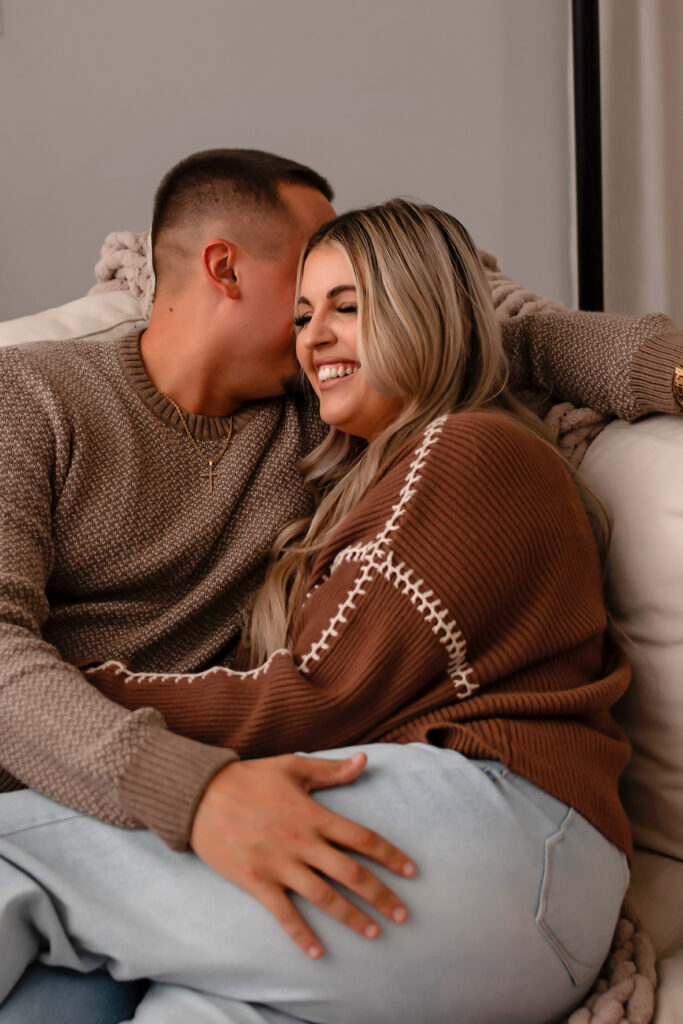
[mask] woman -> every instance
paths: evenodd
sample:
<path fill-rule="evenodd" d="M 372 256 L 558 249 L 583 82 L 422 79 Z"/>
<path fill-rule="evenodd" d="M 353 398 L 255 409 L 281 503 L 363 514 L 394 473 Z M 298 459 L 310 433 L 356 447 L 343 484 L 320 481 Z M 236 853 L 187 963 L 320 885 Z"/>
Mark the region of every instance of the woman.
<path fill-rule="evenodd" d="M 139 836 L 139 876 L 122 895 L 110 870 L 92 876 L 93 847 L 107 857 L 109 826 L 90 821 L 88 858 L 100 920 L 74 915 L 67 925 L 75 950 L 104 954 L 119 977 L 149 976 L 154 980 L 138 1011 L 137 1020 L 328 1021 L 550 1022 L 561 1019 L 588 991 L 607 952 L 628 878 L 629 830 L 616 790 L 629 748 L 608 714 L 629 681 L 624 657 L 606 655 L 599 561 L 589 524 L 571 478 L 536 421 L 506 391 L 506 367 L 487 286 L 471 240 L 458 221 L 438 210 L 398 200 L 337 218 L 314 235 L 302 256 L 297 308 L 297 354 L 332 432 L 307 464 L 319 501 L 313 519 L 288 526 L 246 632 L 243 670 L 218 668 L 193 676 L 143 676 L 114 661 L 87 673 L 104 693 L 129 707 L 156 705 L 172 730 L 235 749 L 243 759 L 319 749 L 337 758 L 361 743 L 370 765 L 354 786 L 321 791 L 321 802 L 380 831 L 405 850 L 427 833 L 410 923 L 359 951 L 352 938 L 335 933 L 334 955 L 315 963 L 298 956 L 259 908 L 188 855 L 180 893 L 177 858 L 144 833 Z M 313 909 L 298 941 L 316 960 L 333 925 Z M 310 880 L 292 879 L 292 891 L 304 892 Z M 379 927 L 365 924 L 367 938 L 377 938 Z"/>

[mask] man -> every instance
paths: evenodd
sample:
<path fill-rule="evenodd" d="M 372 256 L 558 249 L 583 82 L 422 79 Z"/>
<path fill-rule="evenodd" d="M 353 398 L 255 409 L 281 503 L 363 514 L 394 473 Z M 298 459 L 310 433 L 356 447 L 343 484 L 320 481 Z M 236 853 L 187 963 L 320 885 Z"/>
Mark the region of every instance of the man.
<path fill-rule="evenodd" d="M 400 875 L 415 871 L 406 855 L 378 836 L 318 806 L 309 791 L 354 781 L 364 765 L 291 756 L 241 764 L 232 754 L 171 733 L 151 708 L 132 714 L 105 700 L 69 661 L 127 657 L 143 670 L 195 671 L 231 656 L 242 616 L 262 577 L 267 552 L 282 523 L 311 509 L 296 472 L 297 463 L 323 436 L 310 400 L 288 394 L 294 373 L 292 314 L 297 257 L 308 236 L 333 213 L 328 183 L 309 168 L 265 153 L 226 150 L 194 155 L 168 173 L 156 196 L 152 235 L 157 291 L 148 329 L 110 344 L 86 340 L 39 344 L 2 352 L 2 533 L 0 710 L 7 789 L 14 778 L 62 803 L 119 826 L 152 828 L 174 851 L 191 847 L 210 866 L 257 898 L 305 952 L 320 953 L 317 938 L 286 892 L 294 890 L 361 934 L 374 925 L 368 914 L 319 877 L 348 884 L 350 859 L 338 849 L 361 852 Z M 371 871 L 353 872 L 352 890 L 368 904 L 397 921 L 408 913 L 402 902 Z"/>
<path fill-rule="evenodd" d="M 228 655 L 237 638 L 244 609 L 261 580 L 268 550 L 281 525 L 311 508 L 296 471 L 298 460 L 324 436 L 311 404 L 282 396 L 296 372 L 293 343 L 294 278 L 300 249 L 313 231 L 334 214 L 328 182 L 305 167 L 267 154 L 223 151 L 194 156 L 169 172 L 156 197 L 153 230 L 157 296 L 147 331 L 114 344 L 52 343 L 2 351 L 3 478 L 2 673 L 3 765 L 13 776 L 62 802 L 122 826 L 146 825 L 176 849 L 185 849 L 199 804 L 194 840 L 208 862 L 259 897 L 306 949 L 315 938 L 285 894 L 281 875 L 302 859 L 339 877 L 337 846 L 359 849 L 398 869 L 408 859 L 378 837 L 319 809 L 308 790 L 354 780 L 363 766 L 291 758 L 242 767 L 231 753 L 170 734 L 157 714 L 131 715 L 103 699 L 66 660 L 117 653 L 149 668 L 197 669 Z M 328 912 L 361 930 L 371 919 L 331 887 Z M 368 872 L 357 892 L 376 908 L 390 911 L 400 902 Z M 240 823 L 221 844 L 226 804 L 240 803 Z M 277 851 L 269 835 L 279 829 L 293 838 L 278 836 Z M 303 837 L 311 848 L 305 858 L 297 851 Z M 302 883 L 310 888 L 315 875 L 309 868 Z"/>
<path fill-rule="evenodd" d="M 267 553 L 280 526 L 311 509 L 296 471 L 297 462 L 324 436 L 312 406 L 304 400 L 281 397 L 297 373 L 293 345 L 294 278 L 300 249 L 313 231 L 333 214 L 330 185 L 309 169 L 267 154 L 228 151 L 196 155 L 181 163 L 164 180 L 156 198 L 153 229 L 157 295 L 147 331 L 103 346 L 89 341 L 41 344 L 2 352 L 5 475 L 3 667 L 4 766 L 20 780 L 63 802 L 118 825 L 151 827 L 174 849 L 186 848 L 197 804 L 217 788 L 225 799 L 244 790 L 235 756 L 170 734 L 157 714 L 131 715 L 103 699 L 66 660 L 114 653 L 132 658 L 141 668 L 199 669 L 231 652 L 250 596 L 260 583 Z M 315 768 L 305 761 L 306 779 L 292 780 L 290 767 L 280 771 L 287 792 L 330 781 L 330 765 Z M 393 861 L 397 854 L 377 840 L 379 859 Z M 274 802 L 271 766 L 265 802 Z M 216 815 L 205 814 L 215 844 Z"/>

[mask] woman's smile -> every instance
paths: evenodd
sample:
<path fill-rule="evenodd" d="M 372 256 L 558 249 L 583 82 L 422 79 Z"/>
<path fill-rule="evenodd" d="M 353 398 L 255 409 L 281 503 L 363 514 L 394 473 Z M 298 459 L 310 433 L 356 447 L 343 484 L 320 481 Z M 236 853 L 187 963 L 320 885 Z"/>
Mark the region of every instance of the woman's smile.
<path fill-rule="evenodd" d="M 320 387 L 330 388 L 340 383 L 344 383 L 349 378 L 353 376 L 360 368 L 360 364 L 356 362 L 344 361 L 337 362 L 325 362 L 315 365 L 316 370 Z"/>

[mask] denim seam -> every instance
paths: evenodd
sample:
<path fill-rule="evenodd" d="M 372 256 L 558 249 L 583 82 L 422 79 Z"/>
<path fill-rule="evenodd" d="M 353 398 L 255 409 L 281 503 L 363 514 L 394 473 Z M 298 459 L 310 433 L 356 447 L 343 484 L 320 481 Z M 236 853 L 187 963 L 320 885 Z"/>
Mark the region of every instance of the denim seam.
<path fill-rule="evenodd" d="M 548 908 L 548 893 L 553 879 L 552 862 L 552 855 L 554 848 L 566 838 L 568 831 L 576 816 L 574 809 L 570 807 L 558 830 L 545 840 L 543 880 L 535 920 L 536 925 L 556 951 L 575 984 L 580 985 L 585 979 L 579 978 L 575 969 L 574 964 L 591 971 L 592 966 L 580 960 L 569 952 L 550 926 L 543 920 Z"/>
<path fill-rule="evenodd" d="M 32 825 L 27 825 L 23 827 L 14 829 L 10 831 L 3 831 L 0 827 L 0 838 L 9 838 L 15 835 L 23 834 L 32 831 L 84 817 L 83 813 L 77 813 L 73 814 L 67 814 L 62 817 L 50 819 L 49 821 L 42 821 Z"/>

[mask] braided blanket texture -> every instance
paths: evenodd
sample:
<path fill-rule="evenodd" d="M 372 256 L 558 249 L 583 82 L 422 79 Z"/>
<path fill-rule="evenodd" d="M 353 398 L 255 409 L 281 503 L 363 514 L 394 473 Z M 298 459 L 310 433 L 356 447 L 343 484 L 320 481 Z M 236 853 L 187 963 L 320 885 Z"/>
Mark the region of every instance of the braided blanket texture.
<path fill-rule="evenodd" d="M 553 406 L 543 420 L 550 433 L 551 438 L 573 468 L 578 469 L 590 444 L 612 418 L 589 408 L 577 408 L 567 401 Z"/>
<path fill-rule="evenodd" d="M 650 1024 L 654 1016 L 656 983 L 655 952 L 650 939 L 643 930 L 631 897 L 627 893 L 613 940 L 610 953 L 590 994 L 581 1007 L 572 1013 L 564 1024 Z"/>
<path fill-rule="evenodd" d="M 100 258 L 94 269 L 97 283 L 90 289 L 89 294 L 113 290 L 126 290 L 141 301 L 144 320 L 149 319 L 154 298 L 155 282 L 151 256 L 151 244 L 149 232 L 139 233 L 128 231 L 116 231 L 107 235 L 101 249 Z"/>
<path fill-rule="evenodd" d="M 544 418 L 544 422 L 553 441 L 573 468 L 578 468 L 590 444 L 612 418 L 587 407 L 579 408 L 568 402 L 553 405 Z M 543 312 L 567 312 L 567 307 L 522 288 L 500 271 L 495 256 L 480 249 L 479 254 L 491 289 L 496 315 L 500 321 Z"/>
<path fill-rule="evenodd" d="M 551 300 L 543 298 L 528 290 L 518 285 L 500 271 L 496 257 L 480 249 L 478 253 L 486 274 L 492 294 L 496 314 L 499 320 L 512 318 L 540 312 L 567 312 L 567 307 Z"/>
<path fill-rule="evenodd" d="M 562 1024 L 650 1024 L 654 1015 L 656 979 L 654 949 L 651 941 L 643 930 L 631 897 L 627 893 L 615 933 L 610 953 L 591 992 L 583 1004 Z M 150 317 L 155 287 L 149 232 L 139 233 L 121 231 L 108 234 L 101 250 L 101 258 L 95 268 L 96 284 L 89 293 L 111 290 L 128 290 L 142 302 L 144 318 Z M 566 402 L 552 406 L 544 421 L 561 452 L 576 469 L 579 465 L 589 445 L 612 418 L 588 408 L 578 408 Z M 567 307 L 540 297 L 516 284 L 501 272 L 494 256 L 480 250 L 480 256 L 489 282 L 498 319 L 503 320 L 540 312 L 564 312 Z"/>

